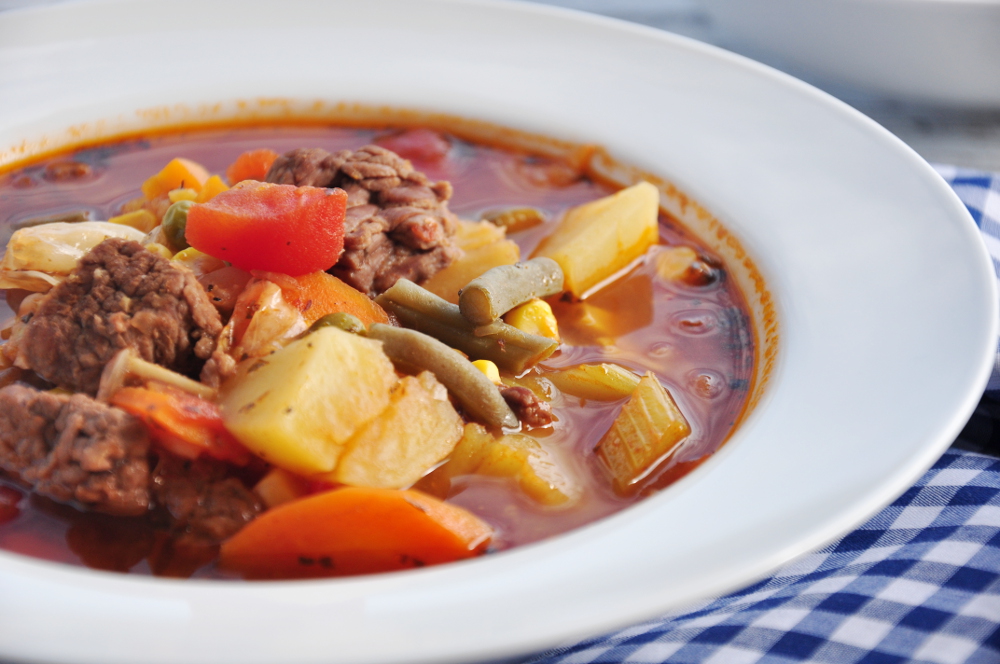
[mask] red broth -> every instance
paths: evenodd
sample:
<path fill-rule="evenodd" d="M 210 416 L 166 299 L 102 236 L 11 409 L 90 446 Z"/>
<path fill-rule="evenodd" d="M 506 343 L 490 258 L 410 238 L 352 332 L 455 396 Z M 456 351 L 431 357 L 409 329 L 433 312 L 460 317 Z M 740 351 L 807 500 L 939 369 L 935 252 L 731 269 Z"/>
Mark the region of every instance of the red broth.
<path fill-rule="evenodd" d="M 694 286 L 658 278 L 654 261 L 645 259 L 583 303 L 553 302 L 565 342 L 543 367 L 556 368 L 588 362 L 612 362 L 641 373 L 652 370 L 673 396 L 693 428 L 688 440 L 656 469 L 635 496 L 616 495 L 592 450 L 613 421 L 623 402 L 597 403 L 557 394 L 552 403 L 557 422 L 550 428 L 531 431 L 559 454 L 583 485 L 583 499 L 569 509 L 545 508 L 529 500 L 511 481 L 479 476 L 461 477 L 447 499 L 479 515 L 497 530 L 493 548 L 500 550 L 545 538 L 600 519 L 673 482 L 697 466 L 725 442 L 747 403 L 755 346 L 744 299 L 720 264 L 710 285 Z M 114 142 L 55 156 L 0 176 L 0 225 L 5 243 L 13 228 L 28 219 L 83 210 L 93 219 L 106 219 L 119 213 L 123 204 L 137 196 L 142 181 L 177 155 L 202 163 L 211 173 L 222 173 L 242 151 L 265 147 L 281 153 L 298 147 L 320 147 L 332 152 L 384 139 L 391 132 L 350 128 L 297 126 L 229 128 L 182 132 Z M 165 536 L 143 517 L 122 518 L 84 512 L 29 494 L 0 473 L 0 549 L 71 564 L 132 573 L 225 578 L 210 559 L 194 558 L 177 565 L 163 564 L 163 555 L 184 558 L 184 552 L 164 552 Z M 449 207 L 463 219 L 478 219 L 487 210 L 508 206 L 533 206 L 546 212 L 546 225 L 510 235 L 526 258 L 566 208 L 612 193 L 614 188 L 580 175 L 567 165 L 546 158 L 450 138 L 437 144 L 395 145 L 433 180 L 449 179 L 455 191 Z M 673 220 L 661 214 L 660 243 L 694 246 L 714 264 L 711 254 Z M 599 337 L 579 321 L 585 307 L 596 307 L 612 325 Z M 5 318 L 13 313 L 0 304 Z"/>

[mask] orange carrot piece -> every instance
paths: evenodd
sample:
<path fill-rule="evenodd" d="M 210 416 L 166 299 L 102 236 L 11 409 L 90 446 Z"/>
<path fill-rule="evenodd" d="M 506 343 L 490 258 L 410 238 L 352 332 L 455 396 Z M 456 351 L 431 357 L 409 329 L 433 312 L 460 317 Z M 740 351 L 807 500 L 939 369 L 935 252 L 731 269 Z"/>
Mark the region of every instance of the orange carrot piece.
<path fill-rule="evenodd" d="M 234 162 L 227 168 L 226 175 L 230 184 L 234 185 L 244 180 L 251 180 L 264 181 L 267 173 L 274 161 L 279 155 L 271 149 L 255 149 L 240 154 Z"/>
<path fill-rule="evenodd" d="M 147 200 L 151 200 L 174 189 L 181 188 L 190 188 L 200 192 L 203 185 L 210 176 L 204 167 L 197 163 L 183 158 L 174 158 L 163 169 L 146 180 L 142 186 L 142 192 Z"/>
<path fill-rule="evenodd" d="M 250 453 L 224 427 L 220 411 L 214 403 L 179 390 L 167 388 L 157 389 L 126 387 L 118 390 L 110 399 L 110 403 L 134 415 L 146 424 L 153 440 L 165 449 L 178 456 L 193 459 L 205 454 L 214 458 L 244 466 L 250 460 Z"/>
<path fill-rule="evenodd" d="M 294 277 L 279 273 L 260 271 L 251 271 L 254 277 L 273 282 L 281 288 L 283 297 L 289 304 L 298 309 L 309 324 L 330 313 L 341 312 L 352 314 L 361 320 L 366 326 L 375 323 L 389 324 L 388 314 L 369 297 L 336 277 L 325 272 L 320 271 Z"/>
<path fill-rule="evenodd" d="M 492 528 L 464 509 L 416 491 L 354 487 L 344 487 L 286 503 L 266 512 L 222 545 L 219 566 L 252 579 L 272 579 L 340 576 L 400 570 L 461 560 L 483 554 L 492 537 Z"/>
<path fill-rule="evenodd" d="M 218 194 L 209 201 L 193 205 L 188 212 L 184 236 L 192 247 L 246 270 L 269 270 L 295 276 L 331 268 L 343 252 L 344 228 L 347 194 L 343 190 L 304 186 L 281 185 L 248 180 Z"/>

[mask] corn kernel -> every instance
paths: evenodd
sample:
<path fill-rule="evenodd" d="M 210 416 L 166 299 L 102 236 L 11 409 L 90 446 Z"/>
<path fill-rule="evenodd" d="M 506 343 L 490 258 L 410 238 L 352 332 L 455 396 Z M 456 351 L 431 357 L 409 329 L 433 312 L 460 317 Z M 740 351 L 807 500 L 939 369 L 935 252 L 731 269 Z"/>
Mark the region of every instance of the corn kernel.
<path fill-rule="evenodd" d="M 172 204 L 183 200 L 188 200 L 195 201 L 199 193 L 195 189 L 189 188 L 179 188 L 168 191 L 168 197 Z"/>
<path fill-rule="evenodd" d="M 173 253 L 167 247 L 162 244 L 154 242 L 151 242 L 144 245 L 144 248 L 160 256 L 169 260 L 173 257 Z"/>
<path fill-rule="evenodd" d="M 549 304 L 543 300 L 536 298 L 513 309 L 503 316 L 504 321 L 526 333 L 538 335 L 557 340 L 559 339 L 558 324 Z"/>
<path fill-rule="evenodd" d="M 499 372 L 497 365 L 491 361 L 487 360 L 477 360 L 471 363 L 489 378 L 493 383 L 497 384 L 501 383 Z"/>
<path fill-rule="evenodd" d="M 218 269 L 225 267 L 225 263 L 221 260 L 200 251 L 194 248 L 188 248 L 179 252 L 173 256 L 173 260 L 180 262 L 192 270 L 198 277 Z"/>
<path fill-rule="evenodd" d="M 146 233 L 150 232 L 157 224 L 157 219 L 152 213 L 144 209 L 137 210 L 113 217 L 108 220 L 110 223 L 114 223 L 129 226 Z"/>

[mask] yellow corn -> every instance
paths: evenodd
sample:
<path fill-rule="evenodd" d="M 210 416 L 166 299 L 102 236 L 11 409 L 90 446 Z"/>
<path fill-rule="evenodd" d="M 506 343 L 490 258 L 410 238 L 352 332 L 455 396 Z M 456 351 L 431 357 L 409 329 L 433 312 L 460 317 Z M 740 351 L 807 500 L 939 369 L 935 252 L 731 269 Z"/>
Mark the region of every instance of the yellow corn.
<path fill-rule="evenodd" d="M 150 232 L 157 224 L 157 219 L 151 212 L 145 209 L 139 209 L 110 218 L 108 222 L 129 226 L 146 233 Z"/>
<path fill-rule="evenodd" d="M 168 191 L 168 197 L 172 204 L 183 200 L 190 200 L 194 201 L 198 196 L 198 191 L 191 188 L 179 188 Z"/>
<path fill-rule="evenodd" d="M 169 260 L 173 257 L 173 252 L 164 245 L 156 242 L 151 242 L 143 246 L 144 248 L 160 256 Z"/>
<path fill-rule="evenodd" d="M 173 256 L 173 260 L 182 263 L 192 270 L 198 277 L 218 269 L 225 267 L 225 263 L 221 260 L 193 248 L 189 248 L 181 251 Z"/>
<path fill-rule="evenodd" d="M 557 321 L 549 304 L 543 300 L 536 298 L 513 309 L 503 316 L 505 322 L 527 333 L 538 335 L 557 340 L 559 339 L 559 334 Z"/>
<path fill-rule="evenodd" d="M 501 382 L 498 368 L 496 364 L 489 360 L 477 360 L 471 363 L 492 381 L 494 384 L 500 384 Z"/>

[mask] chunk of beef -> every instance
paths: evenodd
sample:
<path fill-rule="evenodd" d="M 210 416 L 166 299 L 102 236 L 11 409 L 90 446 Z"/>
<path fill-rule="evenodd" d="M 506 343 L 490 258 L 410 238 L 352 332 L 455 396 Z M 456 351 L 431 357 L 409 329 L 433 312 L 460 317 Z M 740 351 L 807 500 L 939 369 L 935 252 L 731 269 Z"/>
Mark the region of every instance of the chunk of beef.
<path fill-rule="evenodd" d="M 166 511 L 171 521 L 171 527 L 178 536 L 209 545 L 218 544 L 234 534 L 256 517 L 263 508 L 258 498 L 237 478 L 229 475 L 229 468 L 224 464 L 207 460 L 188 461 L 164 455 L 159 461 L 153 473 L 151 488 L 156 503 Z"/>
<path fill-rule="evenodd" d="M 80 394 L 69 396 L 40 391 L 24 385 L 15 384 L 0 388 L 0 468 L 34 489 L 37 493 L 59 501 L 75 503 L 82 507 L 119 515 L 145 514 L 150 502 L 148 450 L 149 442 L 146 426 L 129 414 Z"/>
<path fill-rule="evenodd" d="M 462 253 L 453 243 L 458 218 L 446 207 L 452 192 L 449 182 L 432 182 L 422 173 L 413 169 L 410 162 L 379 146 L 367 145 L 356 151 L 344 150 L 332 154 L 320 149 L 300 149 L 289 152 L 275 160 L 266 178 L 270 182 L 303 186 L 340 187 L 348 193 L 348 207 L 345 220 L 345 251 L 330 272 L 363 292 L 376 295 L 391 287 L 399 278 L 406 278 L 420 284 Z"/>
<path fill-rule="evenodd" d="M 81 259 L 80 264 L 65 281 L 51 290 L 19 336 L 16 365 L 33 370 L 46 379 L 69 390 L 96 394 L 104 365 L 121 349 L 132 348 L 143 359 L 189 374 L 196 371 L 200 362 L 210 356 L 222 327 L 220 316 L 192 272 L 148 251 L 135 242 L 112 237 L 98 245 Z"/>
<path fill-rule="evenodd" d="M 501 388 L 501 395 L 524 426 L 536 428 L 549 425 L 554 420 L 549 404 L 538 398 L 530 389 L 519 386 Z"/>

